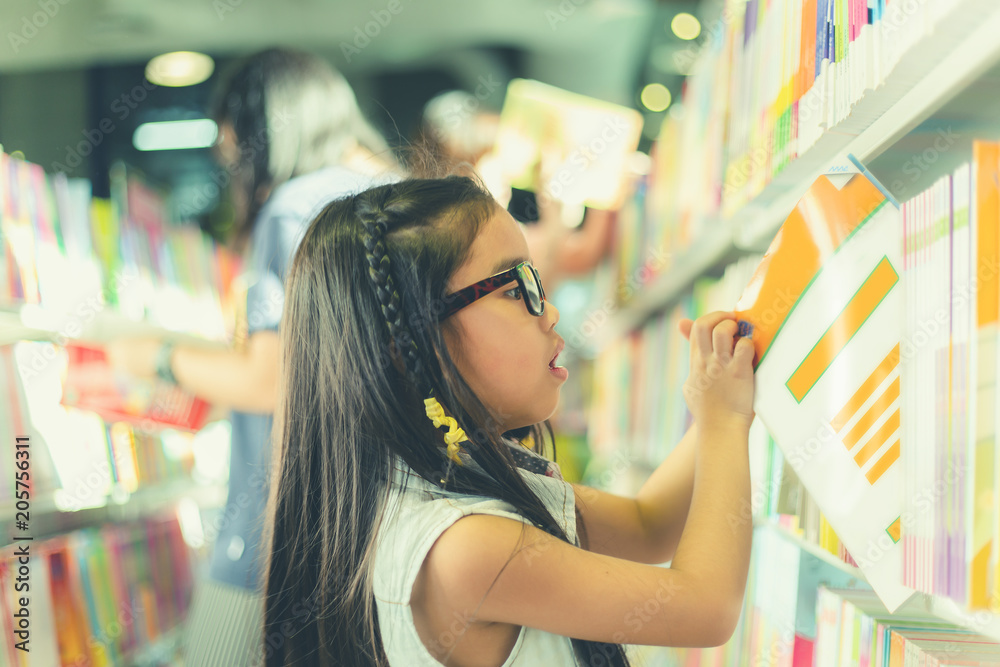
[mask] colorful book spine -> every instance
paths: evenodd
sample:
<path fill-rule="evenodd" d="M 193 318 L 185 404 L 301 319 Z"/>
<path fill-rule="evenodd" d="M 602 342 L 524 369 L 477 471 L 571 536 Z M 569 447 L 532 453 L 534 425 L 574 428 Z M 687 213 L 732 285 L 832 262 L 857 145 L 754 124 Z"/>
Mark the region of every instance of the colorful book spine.
<path fill-rule="evenodd" d="M 3 586 L 0 608 L 4 609 L 4 630 L 0 643 L 0 654 L 9 665 L 89 665 L 104 667 L 131 664 L 135 653 L 180 624 L 190 603 L 193 580 L 193 561 L 175 516 L 169 515 L 154 519 L 80 531 L 32 544 L 30 651 L 28 655 L 14 647 L 17 638 L 9 624 L 17 605 L 13 595 L 17 561 L 12 547 L 0 552 L 0 582 Z"/>

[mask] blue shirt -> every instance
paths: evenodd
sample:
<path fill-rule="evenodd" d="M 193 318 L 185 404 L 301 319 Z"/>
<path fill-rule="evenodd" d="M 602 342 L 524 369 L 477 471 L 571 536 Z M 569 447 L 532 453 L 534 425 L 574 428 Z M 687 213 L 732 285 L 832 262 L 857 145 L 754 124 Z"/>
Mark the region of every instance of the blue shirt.
<path fill-rule="evenodd" d="M 246 270 L 249 274 L 246 305 L 248 336 L 260 331 L 278 331 L 284 304 L 284 281 L 293 256 L 309 224 L 324 206 L 332 200 L 357 193 L 381 183 L 369 177 L 343 167 L 330 167 L 289 181 L 277 188 L 259 213 L 252 235 L 250 255 Z M 217 527 L 218 531 L 209 574 L 215 580 L 250 589 L 260 589 L 262 571 L 261 535 L 268 492 L 268 468 L 273 415 L 247 413 L 234 410 L 231 414 L 231 453 L 228 500 Z"/>

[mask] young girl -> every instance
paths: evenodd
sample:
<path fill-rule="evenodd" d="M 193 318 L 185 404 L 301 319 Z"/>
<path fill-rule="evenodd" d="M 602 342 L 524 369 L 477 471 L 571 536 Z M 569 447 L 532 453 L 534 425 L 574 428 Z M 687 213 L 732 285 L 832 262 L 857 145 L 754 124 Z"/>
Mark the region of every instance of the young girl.
<path fill-rule="evenodd" d="M 282 335 L 282 382 L 275 426 L 276 455 L 268 508 L 269 560 L 266 567 L 265 649 L 267 666 L 306 665 L 481 666 L 628 665 L 622 645 L 713 646 L 730 638 L 740 613 L 750 550 L 748 431 L 752 418 L 752 344 L 738 339 L 732 314 L 715 313 L 681 326 L 692 342 L 691 372 L 684 391 L 695 425 L 633 499 L 563 482 L 556 465 L 534 451 L 568 374 L 557 362 L 564 343 L 554 329 L 560 313 L 547 301 L 519 226 L 479 185 L 463 177 L 436 180 L 410 180 L 379 187 L 330 203 L 309 226 L 289 270 Z"/>

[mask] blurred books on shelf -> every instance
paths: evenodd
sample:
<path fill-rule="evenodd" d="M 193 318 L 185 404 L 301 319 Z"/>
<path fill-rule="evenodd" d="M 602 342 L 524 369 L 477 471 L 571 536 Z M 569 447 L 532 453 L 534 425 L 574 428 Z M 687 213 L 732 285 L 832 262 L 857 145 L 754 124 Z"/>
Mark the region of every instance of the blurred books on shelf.
<path fill-rule="evenodd" d="M 210 239 L 194 224 L 166 220 L 164 199 L 136 173 L 118 164 L 112 172 L 112 200 L 93 199 L 88 181 L 66 178 L 64 174 L 46 175 L 40 166 L 0 154 L 0 306 L 9 311 L 28 306 L 47 314 L 55 331 L 67 338 L 78 338 L 95 318 L 109 311 L 133 321 L 144 321 L 165 330 L 178 331 L 213 340 L 232 338 L 235 307 L 232 281 L 239 270 L 240 258 Z"/>
<path fill-rule="evenodd" d="M 30 624 L 26 633 L 18 623 L 17 611 L 22 609 L 14 583 L 20 575 L 16 551 L 24 545 L 5 547 L 0 554 L 0 607 L 3 611 L 3 630 L 0 649 L 4 664 L 13 666 L 46 665 L 125 665 L 139 652 L 178 628 L 188 610 L 193 584 L 192 561 L 177 516 L 168 514 L 135 522 L 73 532 L 52 539 L 30 543 Z M 28 652 L 16 648 L 21 641 Z"/>
<path fill-rule="evenodd" d="M 996 76 L 982 74 L 1000 60 L 1000 48 L 994 37 L 1000 24 L 1000 7 L 992 0 L 934 0 L 916 3 L 875 1 L 867 5 L 850 0 L 728 0 L 704 42 L 674 54 L 674 67 L 686 75 L 681 102 L 668 109 L 651 153 L 653 166 L 641 193 L 619 218 L 621 234 L 616 257 L 619 277 L 642 276 L 643 289 L 618 300 L 621 311 L 611 329 L 619 336 L 638 326 L 655 311 L 669 306 L 697 275 L 714 270 L 731 255 L 767 242 L 801 193 L 834 161 L 849 152 L 870 161 L 982 76 L 987 88 Z M 995 111 L 973 103 L 953 111 L 943 122 L 956 125 L 990 128 Z M 653 248 L 670 256 L 670 261 L 655 263 L 635 248 Z M 902 183 L 912 177 L 895 166 Z"/>
<path fill-rule="evenodd" d="M 919 592 L 888 607 L 900 611 L 892 616 L 872 592 L 889 630 L 848 630 L 857 641 L 879 641 L 915 660 L 925 653 L 929 664 L 988 664 L 1000 635 L 996 588 L 1000 583 L 998 451 L 997 332 L 1000 292 L 1000 143 L 976 141 L 969 160 L 902 204 L 897 222 L 878 223 L 878 213 L 895 207 L 861 174 L 843 174 L 824 184 L 825 204 L 804 197 L 795 222 L 784 226 L 739 305 L 745 312 L 756 299 L 758 309 L 741 313 L 744 334 L 752 334 L 757 347 L 757 401 L 784 393 L 791 397 L 780 406 L 760 409 L 750 437 L 752 497 L 747 511 L 761 530 L 775 532 L 828 565 L 826 576 L 863 574 L 881 596 L 886 588 L 867 566 L 898 553 L 894 585 Z M 596 458 L 609 457 L 621 448 L 629 461 L 649 471 L 664 459 L 688 425 L 680 390 L 687 372 L 687 347 L 676 328 L 677 321 L 716 309 L 731 310 L 761 258 L 750 258 L 750 267 L 733 265 L 720 278 L 697 281 L 693 293 L 628 336 L 611 342 L 596 360 L 590 434 Z M 947 656 L 926 639 L 893 626 L 919 612 L 952 634 L 961 649 Z M 853 327 L 844 324 L 864 287 L 889 259 L 894 273 L 852 318 Z M 877 516 L 893 507 L 892 528 L 858 537 L 860 522 Z M 777 436 L 798 418 L 809 422 L 824 437 L 787 436 L 784 446 Z M 813 387 L 803 386 L 794 379 L 818 349 L 831 363 L 815 365 Z M 887 294 L 898 291 L 898 308 L 871 333 L 875 309 L 885 307 Z M 822 407 L 808 403 L 823 382 L 839 398 Z M 769 381 L 761 367 L 782 356 L 787 368 Z M 865 495 L 892 478 L 897 480 L 877 501 L 864 502 Z M 772 611 L 770 617 L 743 621 L 780 627 L 782 615 Z M 853 662 L 856 653 L 830 664 L 911 664 L 893 661 Z M 815 629 L 801 637 L 816 642 L 815 659 L 825 654 Z M 853 187 L 866 196 L 835 203 Z M 867 363 L 858 362 L 860 351 L 870 356 Z"/>

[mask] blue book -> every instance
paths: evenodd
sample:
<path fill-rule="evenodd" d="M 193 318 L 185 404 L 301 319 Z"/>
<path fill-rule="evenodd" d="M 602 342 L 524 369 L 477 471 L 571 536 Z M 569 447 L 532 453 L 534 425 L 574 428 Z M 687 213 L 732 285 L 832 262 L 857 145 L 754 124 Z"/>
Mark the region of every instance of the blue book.
<path fill-rule="evenodd" d="M 826 58 L 832 63 L 836 62 L 836 46 L 835 23 L 835 16 L 836 0 L 830 0 L 827 6 L 826 23 L 826 29 L 827 33 L 826 40 Z"/>
<path fill-rule="evenodd" d="M 817 0 L 817 20 L 815 50 L 815 77 L 819 76 L 821 69 L 822 61 L 827 57 L 827 44 L 828 32 L 826 27 L 829 9 L 833 0 Z"/>

